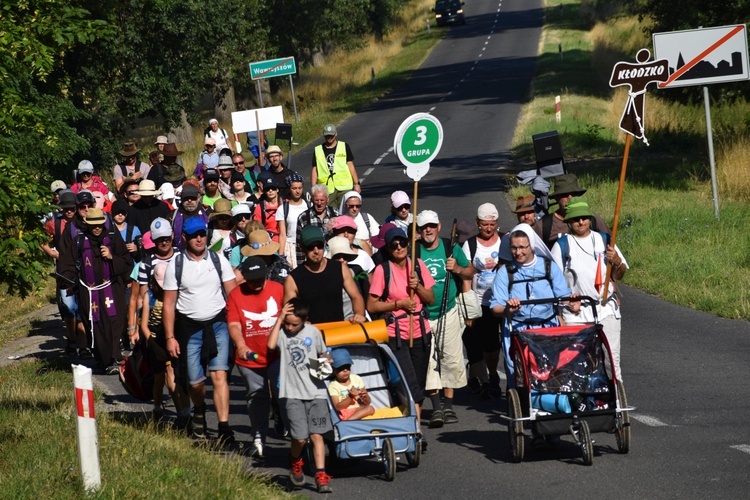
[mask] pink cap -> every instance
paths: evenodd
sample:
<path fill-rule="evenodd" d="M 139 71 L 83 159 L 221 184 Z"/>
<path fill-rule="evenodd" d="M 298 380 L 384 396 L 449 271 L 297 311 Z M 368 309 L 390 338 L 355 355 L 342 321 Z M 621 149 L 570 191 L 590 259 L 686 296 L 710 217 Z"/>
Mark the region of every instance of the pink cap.
<path fill-rule="evenodd" d="M 357 230 L 357 225 L 353 218 L 347 215 L 340 215 L 335 218 L 332 226 L 332 230 L 339 230 L 345 228 L 349 228 Z"/>
<path fill-rule="evenodd" d="M 403 191 L 395 191 L 391 196 L 391 203 L 394 208 L 398 208 L 406 204 L 411 205 L 410 199 L 407 194 Z"/>
<path fill-rule="evenodd" d="M 155 244 L 152 239 L 151 232 L 149 231 L 142 235 L 142 242 L 144 250 L 149 250 L 155 248 Z"/>

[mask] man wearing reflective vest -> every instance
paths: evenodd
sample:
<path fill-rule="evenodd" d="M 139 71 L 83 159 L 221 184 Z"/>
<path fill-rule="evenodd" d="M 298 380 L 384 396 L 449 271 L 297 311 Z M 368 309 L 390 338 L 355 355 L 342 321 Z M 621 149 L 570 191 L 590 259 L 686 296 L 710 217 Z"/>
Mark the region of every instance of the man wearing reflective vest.
<path fill-rule="evenodd" d="M 312 163 L 311 186 L 320 183 L 326 185 L 329 193 L 329 206 L 338 207 L 344 194 L 348 191 L 354 190 L 361 194 L 360 182 L 353 161 L 353 155 L 348 144 L 337 140 L 337 130 L 333 124 L 326 124 L 323 130 L 324 143 L 315 147 Z"/>

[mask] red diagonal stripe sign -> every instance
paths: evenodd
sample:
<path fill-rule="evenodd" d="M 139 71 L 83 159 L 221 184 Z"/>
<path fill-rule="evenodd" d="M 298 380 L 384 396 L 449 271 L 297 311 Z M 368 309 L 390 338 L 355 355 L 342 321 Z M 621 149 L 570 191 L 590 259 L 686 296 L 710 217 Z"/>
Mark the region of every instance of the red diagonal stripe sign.
<path fill-rule="evenodd" d="M 709 54 L 735 35 L 743 30 L 744 25 L 740 25 L 735 27 L 729 32 L 723 36 L 709 47 L 672 74 L 667 80 L 666 82 L 657 84 L 659 88 L 665 88 L 671 83 L 704 59 Z"/>

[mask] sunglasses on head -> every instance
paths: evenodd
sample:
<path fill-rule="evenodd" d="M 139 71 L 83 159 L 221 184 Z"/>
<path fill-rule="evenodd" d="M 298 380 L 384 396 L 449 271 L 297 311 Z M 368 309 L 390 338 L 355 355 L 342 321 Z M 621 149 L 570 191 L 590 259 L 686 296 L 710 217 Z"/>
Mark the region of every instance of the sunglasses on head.
<path fill-rule="evenodd" d="M 393 241 L 388 245 L 391 249 L 395 250 L 399 248 L 407 248 L 408 246 L 408 241 L 406 240 L 401 239 L 397 239 Z"/>

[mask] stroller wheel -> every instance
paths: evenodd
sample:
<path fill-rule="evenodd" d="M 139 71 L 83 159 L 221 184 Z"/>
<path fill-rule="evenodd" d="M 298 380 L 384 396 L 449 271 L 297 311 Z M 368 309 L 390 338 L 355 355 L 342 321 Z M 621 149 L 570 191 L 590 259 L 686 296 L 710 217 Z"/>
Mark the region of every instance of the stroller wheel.
<path fill-rule="evenodd" d="M 615 435 L 618 451 L 622 454 L 627 454 L 629 451 L 631 443 L 631 433 L 629 413 L 625 411 L 621 411 L 616 414 Z M 624 408 L 628 406 L 627 399 L 623 383 L 617 380 L 617 394 L 618 404 L 620 408 Z"/>
<path fill-rule="evenodd" d="M 578 436 L 579 445 L 581 447 L 584 465 L 593 465 L 593 444 L 591 438 L 589 427 L 586 421 L 581 421 L 579 425 Z"/>
<path fill-rule="evenodd" d="M 383 443 L 382 450 L 382 458 L 384 466 L 385 472 L 385 479 L 388 481 L 393 481 L 395 477 L 396 467 L 396 457 L 394 448 L 392 442 L 390 438 L 386 438 Z"/>
<path fill-rule="evenodd" d="M 414 452 L 406 452 L 405 454 L 407 461 L 407 463 L 410 467 L 415 468 L 419 466 L 421 458 L 422 448 L 422 444 L 420 440 L 415 437 L 414 440 Z"/>
<path fill-rule="evenodd" d="M 518 463 L 522 461 L 524 456 L 524 425 L 522 421 L 508 421 L 508 432 L 513 460 Z M 509 389 L 506 394 L 508 403 L 509 418 L 516 419 L 523 417 L 521 406 L 520 397 L 518 393 L 515 389 Z"/>

